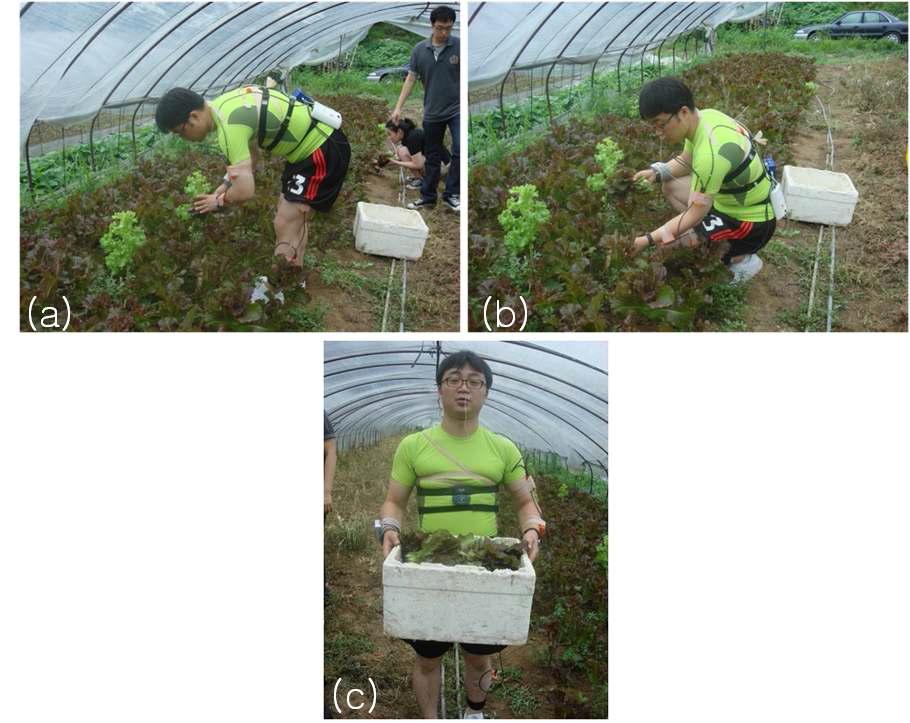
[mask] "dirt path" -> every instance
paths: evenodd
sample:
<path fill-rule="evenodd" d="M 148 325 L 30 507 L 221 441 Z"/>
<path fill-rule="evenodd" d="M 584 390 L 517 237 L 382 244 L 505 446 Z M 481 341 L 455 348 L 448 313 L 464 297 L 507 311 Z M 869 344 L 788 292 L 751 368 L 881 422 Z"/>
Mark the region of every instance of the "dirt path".
<path fill-rule="evenodd" d="M 907 144 L 907 58 L 891 58 L 881 61 L 818 65 L 818 94 L 827 108 L 835 147 L 835 171 L 849 174 L 860 195 L 851 225 L 836 230 L 836 248 L 833 331 L 907 331 L 907 175 L 904 154 Z M 778 225 L 778 232 L 761 255 L 767 261 L 764 271 L 749 284 L 745 328 L 756 331 L 825 330 L 829 269 L 829 233 L 825 231 L 812 320 L 807 322 L 807 305 L 819 234 L 819 226 L 786 220 Z M 817 102 L 806 113 L 803 133 L 792 144 L 796 165 L 825 169 L 827 125 Z"/>
<path fill-rule="evenodd" d="M 320 272 L 308 275 L 308 291 L 324 305 L 324 329 L 346 331 L 380 331 L 391 263 L 389 258 L 361 253 L 351 246 L 339 247 L 334 245 L 325 250 L 314 250 L 314 258 Z M 459 327 L 459 308 L 460 256 L 459 215 L 438 203 L 435 209 L 419 212 L 430 229 L 422 258 L 408 264 L 404 331 L 457 331 Z M 397 168 L 389 165 L 379 174 L 371 170 L 367 176 L 362 201 L 399 207 L 400 182 Z M 400 262 L 396 261 L 386 331 L 399 331 L 402 275 Z M 420 109 L 408 106 L 405 113 L 420 123 Z M 419 190 L 407 189 L 407 202 L 420 198 Z"/>

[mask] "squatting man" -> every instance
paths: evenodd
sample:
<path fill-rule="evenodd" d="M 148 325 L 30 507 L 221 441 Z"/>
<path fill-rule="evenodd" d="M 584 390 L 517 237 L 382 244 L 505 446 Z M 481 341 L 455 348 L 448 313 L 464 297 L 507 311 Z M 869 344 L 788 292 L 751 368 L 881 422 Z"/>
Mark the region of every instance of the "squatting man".
<path fill-rule="evenodd" d="M 645 179 L 661 183 L 664 195 L 678 214 L 660 227 L 634 239 L 631 251 L 635 255 L 651 243 L 665 249 L 677 244 L 695 246 L 701 241 L 730 243 L 723 260 L 733 275 L 732 284 L 742 283 L 756 275 L 764 265 L 756 252 L 765 246 L 774 233 L 776 222 L 771 200 L 772 182 L 756 145 L 761 139 L 753 136 L 739 122 L 717 110 L 696 108 L 691 90 L 678 78 L 664 77 L 645 83 L 639 94 L 640 116 L 650 123 L 656 132 L 672 144 L 683 142 L 683 151 L 666 163 L 657 162 L 635 174 L 633 180 Z"/>
<path fill-rule="evenodd" d="M 327 212 L 338 197 L 350 162 L 351 148 L 341 129 L 323 121 L 322 115 L 330 116 L 333 111 L 266 86 L 242 86 L 208 102 L 193 90 L 174 88 L 166 92 L 159 102 L 156 111 L 156 123 L 162 132 L 172 133 L 190 142 L 201 142 L 212 133 L 216 133 L 220 150 L 229 160 L 224 181 L 213 193 L 197 196 L 193 203 L 193 212 L 205 214 L 252 199 L 255 192 L 254 172 L 262 150 L 286 161 L 281 180 L 281 193 L 273 223 L 276 236 L 275 255 L 284 257 L 292 266 L 302 267 L 311 211 Z M 328 110 L 328 114 L 317 113 L 317 108 Z"/>
<path fill-rule="evenodd" d="M 493 383 L 493 376 L 489 365 L 477 355 L 467 350 L 449 355 L 439 366 L 436 375 L 437 393 L 442 412 L 442 423 L 404 437 L 394 455 L 387 496 L 381 508 L 381 539 L 384 558 L 398 543 L 409 495 L 416 487 L 420 529 L 425 532 L 445 530 L 457 535 L 497 536 L 497 495 L 502 486 L 513 496 L 521 528 L 523 545 L 531 562 L 537 557 L 546 525 L 535 496 L 533 479 L 527 474 L 521 453 L 512 441 L 479 425 L 478 417 Z M 405 640 L 417 653 L 411 681 L 424 718 L 436 718 L 440 689 L 440 669 L 443 655 L 454 643 L 423 640 Z M 507 646 L 460 643 L 465 659 L 464 683 L 468 707 L 464 718 L 484 718 L 483 709 L 493 676 L 490 656 Z"/>

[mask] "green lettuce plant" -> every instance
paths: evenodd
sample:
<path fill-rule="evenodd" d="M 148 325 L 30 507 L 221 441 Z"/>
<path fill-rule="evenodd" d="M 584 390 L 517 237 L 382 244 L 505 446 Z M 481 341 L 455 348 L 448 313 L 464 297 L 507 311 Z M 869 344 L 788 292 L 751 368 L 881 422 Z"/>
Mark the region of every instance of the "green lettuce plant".
<path fill-rule="evenodd" d="M 146 243 L 146 236 L 133 210 L 114 213 L 107 231 L 100 239 L 100 244 L 106 255 L 105 262 L 110 272 L 117 275 L 130 265 L 134 254 L 138 248 Z"/>
<path fill-rule="evenodd" d="M 191 175 L 187 176 L 184 190 L 187 195 L 192 199 L 197 196 L 209 193 L 209 183 L 200 171 L 196 170 Z M 191 213 L 192 203 L 185 203 L 177 207 L 175 211 L 176 215 L 183 221 L 189 221 L 193 214 Z"/>
<path fill-rule="evenodd" d="M 623 151 L 611 138 L 606 137 L 597 144 L 595 151 L 595 160 L 599 168 L 598 172 L 587 177 L 586 182 L 588 189 L 594 192 L 603 191 L 607 182 L 615 173 L 624 156 Z"/>
<path fill-rule="evenodd" d="M 531 246 L 540 226 L 548 221 L 550 217 L 550 213 L 545 203 L 539 200 L 537 187 L 533 183 L 509 188 L 509 198 L 505 209 L 498 217 L 499 222 L 505 233 L 505 243 L 513 253 L 518 253 Z"/>

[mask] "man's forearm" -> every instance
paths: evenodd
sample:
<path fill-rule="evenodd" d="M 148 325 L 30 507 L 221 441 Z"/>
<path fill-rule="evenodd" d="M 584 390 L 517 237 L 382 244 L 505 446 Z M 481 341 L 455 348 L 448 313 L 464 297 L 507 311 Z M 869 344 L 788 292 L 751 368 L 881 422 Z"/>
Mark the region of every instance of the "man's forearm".
<path fill-rule="evenodd" d="M 405 80 L 398 100 L 395 107 L 400 111 L 411 92 L 416 81 L 415 77 L 409 73 Z"/>
<path fill-rule="evenodd" d="M 404 510 L 398 505 L 392 502 L 387 501 L 383 503 L 380 509 L 380 518 L 391 518 L 397 520 L 401 524 L 404 517 Z"/>
<path fill-rule="evenodd" d="M 674 178 L 680 178 L 691 174 L 691 170 L 685 163 L 680 160 L 679 156 L 676 156 L 668 161 L 666 165 Z"/>
<path fill-rule="evenodd" d="M 537 529 L 537 523 L 542 519 L 541 514 L 543 514 L 533 499 L 526 502 L 518 508 L 517 513 L 521 530 L 522 533 L 530 528 Z"/>

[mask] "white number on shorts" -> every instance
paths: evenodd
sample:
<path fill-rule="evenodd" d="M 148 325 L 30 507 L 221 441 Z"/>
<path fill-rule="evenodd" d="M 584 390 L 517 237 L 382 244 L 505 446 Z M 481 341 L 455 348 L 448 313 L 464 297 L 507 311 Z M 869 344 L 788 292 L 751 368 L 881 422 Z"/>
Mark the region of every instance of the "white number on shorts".
<path fill-rule="evenodd" d="M 723 221 L 720 217 L 712 215 L 703 220 L 703 226 L 706 232 L 709 232 L 724 225 Z"/>
<path fill-rule="evenodd" d="M 306 179 L 303 175 L 296 174 L 293 176 L 293 180 L 296 181 L 296 186 L 289 191 L 293 194 L 298 195 L 302 193 L 303 189 Z"/>

